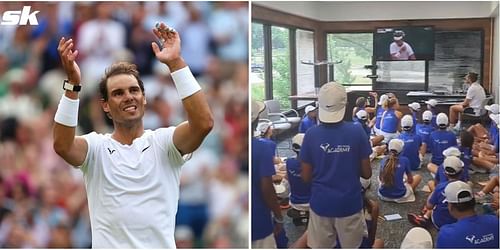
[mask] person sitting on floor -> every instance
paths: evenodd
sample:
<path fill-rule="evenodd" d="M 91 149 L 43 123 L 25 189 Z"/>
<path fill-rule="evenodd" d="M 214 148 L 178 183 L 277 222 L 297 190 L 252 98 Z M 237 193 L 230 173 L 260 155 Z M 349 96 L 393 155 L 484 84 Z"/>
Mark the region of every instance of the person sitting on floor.
<path fill-rule="evenodd" d="M 408 107 L 409 109 L 412 113 L 413 124 L 416 125 L 418 122 L 418 112 L 420 111 L 421 105 L 419 103 L 415 102 L 408 104 Z M 415 133 L 415 126 L 413 126 L 411 131 L 409 132 L 414 133 Z"/>
<path fill-rule="evenodd" d="M 436 123 L 439 125 L 439 129 L 431 133 L 430 139 L 431 141 L 429 145 L 432 155 L 431 161 L 427 167 L 432 173 L 435 173 L 439 165 L 443 162 L 444 158 L 442 152 L 446 149 L 452 146 L 456 146 L 457 144 L 456 138 L 455 134 L 447 130 L 448 123 L 448 119 L 447 115 L 443 113 L 439 113 L 436 119 Z"/>
<path fill-rule="evenodd" d="M 353 119 L 355 118 L 355 114 L 359 111 L 361 110 L 365 110 L 368 114 L 375 114 L 377 110 L 378 103 L 377 99 L 378 95 L 376 92 L 369 92 L 369 95 L 374 97 L 374 101 L 375 105 L 374 107 L 369 107 L 369 100 L 368 100 L 364 97 L 359 97 L 356 99 L 355 106 L 353 109 L 352 113 Z"/>
<path fill-rule="evenodd" d="M 383 159 L 380 166 L 379 177 L 380 184 L 378 192 L 378 196 L 383 200 L 388 201 L 392 201 L 398 203 L 403 203 L 415 201 L 414 191 L 422 179 L 420 175 L 412 175 L 408 158 L 400 155 L 404 146 L 404 142 L 399 139 L 392 139 L 389 143 L 389 155 Z M 404 177 L 405 173 L 406 175 L 406 183 Z"/>
<path fill-rule="evenodd" d="M 425 110 L 422 115 L 422 119 L 423 123 L 420 124 L 420 123 L 416 125 L 416 132 L 422 139 L 423 144 L 422 149 L 423 150 L 419 153 L 423 156 L 427 153 L 431 152 L 429 146 L 431 142 L 430 139 L 430 135 L 435 129 L 432 125 L 431 123 L 432 119 L 432 112 L 428 110 Z"/>
<path fill-rule="evenodd" d="M 370 134 L 371 131 L 368 125 L 368 113 L 364 110 L 360 110 L 355 114 L 354 124 L 357 124 L 361 126 L 366 133 L 368 137 L 370 140 L 370 144 L 372 148 L 372 154 L 370 154 L 370 160 L 372 160 L 376 157 L 380 155 L 385 154 L 384 153 L 386 149 L 386 145 L 380 145 L 384 138 L 382 135 L 378 135 L 372 136 Z"/>
<path fill-rule="evenodd" d="M 382 116 L 385 111 L 383 104 L 384 103 L 388 100 L 388 95 L 386 94 L 382 94 L 379 101 L 377 104 L 378 104 L 376 111 L 375 116 L 370 122 L 370 127 L 374 128 L 373 129 L 373 132 L 377 135 L 381 133 L 379 132 L 380 128 L 380 124 L 382 117 Z"/>
<path fill-rule="evenodd" d="M 466 130 L 473 134 L 475 143 L 486 142 L 490 142 L 488 143 L 493 144 L 493 140 L 497 135 L 498 137 L 498 130 L 494 123 L 492 121 L 486 129 L 481 123 L 477 123 L 473 125 L 472 125 Z M 486 105 L 484 108 L 490 113 L 487 115 L 495 114 L 499 114 L 500 112 L 500 108 L 498 104 L 494 104 L 490 105 Z"/>
<path fill-rule="evenodd" d="M 472 152 L 474 156 L 473 159 L 473 164 L 478 167 L 484 169 L 488 172 L 498 175 L 499 159 L 499 139 L 498 130 L 500 127 L 500 114 L 490 114 L 490 118 L 492 122 L 492 126 L 496 127 L 496 132 L 493 134 L 496 134 L 493 139 L 493 145 L 483 142 L 474 145 Z"/>
<path fill-rule="evenodd" d="M 402 153 L 401 151 L 401 156 L 404 156 L 408 158 L 410 162 L 410 169 L 413 171 L 420 169 L 421 165 L 420 166 L 421 161 L 419 155 L 420 150 L 421 152 L 422 141 L 421 137 L 416 134 L 411 132 L 413 128 L 413 118 L 409 115 L 405 115 L 401 120 L 402 133 L 399 135 L 399 139 L 401 139 L 404 143 L 404 147 Z"/>
<path fill-rule="evenodd" d="M 430 99 L 427 101 L 424 102 L 427 104 L 427 110 L 431 111 L 432 115 L 432 118 L 431 123 L 434 128 L 438 129 L 439 126 L 438 125 L 436 122 L 438 112 L 437 107 L 438 102 L 437 101 L 436 99 Z"/>
<path fill-rule="evenodd" d="M 403 114 L 398 110 L 399 106 L 399 101 L 393 93 L 392 95 L 388 95 L 389 99 L 382 104 L 385 109 L 380 122 L 380 126 L 379 135 L 384 135 L 384 142 L 389 142 L 390 140 L 398 137 L 398 132 L 400 129 L 400 119 L 402 118 Z"/>

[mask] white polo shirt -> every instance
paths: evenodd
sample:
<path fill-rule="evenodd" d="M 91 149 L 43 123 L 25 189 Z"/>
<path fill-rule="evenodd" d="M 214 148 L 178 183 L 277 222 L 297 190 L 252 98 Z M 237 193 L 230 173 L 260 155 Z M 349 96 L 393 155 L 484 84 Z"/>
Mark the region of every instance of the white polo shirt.
<path fill-rule="evenodd" d="M 484 89 L 478 82 L 475 82 L 471 84 L 472 85 L 467 89 L 466 99 L 470 99 L 469 103 L 469 107 L 473 108 L 477 115 L 482 107 L 481 105 L 486 97 L 486 95 Z"/>
<path fill-rule="evenodd" d="M 93 248 L 175 248 L 174 233 L 177 208 L 179 196 L 179 188 L 180 172 L 184 159 L 174 145 L 172 140 L 175 127 L 146 130 L 142 136 L 134 140 L 131 145 L 124 145 L 111 138 L 110 134 L 98 134 L 94 132 L 83 136 L 89 145 L 86 158 L 81 168 L 84 174 L 91 222 Z"/>

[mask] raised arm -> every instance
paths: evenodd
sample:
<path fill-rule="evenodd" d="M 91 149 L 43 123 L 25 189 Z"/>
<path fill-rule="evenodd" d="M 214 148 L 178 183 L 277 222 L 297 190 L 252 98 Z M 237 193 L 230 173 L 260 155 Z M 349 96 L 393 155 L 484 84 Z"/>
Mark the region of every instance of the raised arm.
<path fill-rule="evenodd" d="M 55 123 L 53 130 L 54 142 L 53 146 L 56 153 L 64 159 L 65 161 L 74 166 L 79 166 L 84 162 L 88 148 L 88 144 L 84 138 L 75 136 L 75 130 L 77 123 L 79 101 L 78 100 L 78 92 L 66 90 L 60 102 L 54 119 Z M 77 50 L 73 51 L 74 44 L 72 39 L 67 40 L 63 37 L 59 42 L 58 51 L 61 59 L 62 65 L 67 75 L 69 83 L 79 87 L 81 79 L 80 70 L 75 60 L 78 54 Z"/>
<path fill-rule="evenodd" d="M 187 114 L 187 121 L 182 123 L 176 127 L 173 136 L 173 142 L 177 149 L 183 154 L 187 154 L 192 152 L 198 148 L 206 136 L 211 130 L 213 126 L 213 119 L 210 109 L 203 93 L 195 78 L 192 75 L 180 54 L 181 49 L 180 45 L 181 43 L 179 34 L 174 30 L 162 23 L 153 29 L 154 33 L 163 44 L 161 50 L 156 43 L 152 42 L 152 48 L 157 59 L 161 62 L 167 65 L 172 73 L 172 77 L 182 101 L 185 110 Z"/>

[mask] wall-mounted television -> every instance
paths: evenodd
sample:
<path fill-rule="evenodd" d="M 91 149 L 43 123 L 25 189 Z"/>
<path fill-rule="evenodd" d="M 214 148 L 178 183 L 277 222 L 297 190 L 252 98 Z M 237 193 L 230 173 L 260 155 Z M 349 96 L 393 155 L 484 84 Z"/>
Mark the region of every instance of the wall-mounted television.
<path fill-rule="evenodd" d="M 377 28 L 374 34 L 374 56 L 376 61 L 391 61 L 422 60 L 434 60 L 434 31 L 432 26 L 409 26 L 407 27 L 393 27 Z"/>

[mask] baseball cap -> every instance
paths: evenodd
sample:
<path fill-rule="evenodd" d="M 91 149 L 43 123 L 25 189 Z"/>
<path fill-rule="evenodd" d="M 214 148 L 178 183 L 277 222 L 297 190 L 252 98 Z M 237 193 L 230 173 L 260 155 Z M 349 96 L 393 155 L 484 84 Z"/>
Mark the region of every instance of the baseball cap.
<path fill-rule="evenodd" d="M 297 133 L 292 139 L 292 150 L 297 151 L 299 151 L 301 147 L 303 140 L 305 134 L 303 133 Z"/>
<path fill-rule="evenodd" d="M 263 122 L 258 124 L 256 130 L 261 134 L 259 135 L 264 135 L 272 124 L 271 122 Z"/>
<path fill-rule="evenodd" d="M 343 119 L 345 112 L 347 100 L 347 95 L 345 89 L 342 85 L 335 82 L 330 82 L 325 84 L 320 88 L 319 93 L 318 99 L 319 105 L 319 120 L 323 122 L 329 123 L 333 123 L 341 121 Z"/>
<path fill-rule="evenodd" d="M 384 94 L 382 95 L 381 95 L 379 100 L 378 105 L 382 105 L 385 101 L 389 99 L 388 95 Z"/>
<path fill-rule="evenodd" d="M 404 249 L 428 249 L 433 248 L 432 238 L 430 233 L 425 229 L 420 227 L 415 227 L 411 229 L 410 229 L 403 240 L 401 244 L 401 248 Z"/>
<path fill-rule="evenodd" d="M 310 112 L 315 110 L 317 108 L 311 105 L 308 105 L 307 107 L 306 105 L 305 112 L 307 114 Z"/>
<path fill-rule="evenodd" d="M 443 163 L 444 170 L 446 174 L 452 175 L 456 175 L 458 173 L 462 171 L 464 164 L 458 157 L 454 156 L 450 156 L 446 157 Z"/>
<path fill-rule="evenodd" d="M 393 36 L 394 40 L 399 40 L 404 39 L 402 38 L 406 35 L 405 34 L 403 31 L 399 30 L 398 30 L 394 32 Z"/>
<path fill-rule="evenodd" d="M 452 156 L 459 157 L 460 157 L 462 153 L 461 152 L 457 147 L 449 147 L 443 151 L 442 154 L 446 157 Z"/>
<path fill-rule="evenodd" d="M 252 122 L 256 120 L 259 116 L 262 111 L 264 111 L 265 107 L 265 105 L 263 102 L 252 100 L 251 112 L 251 116 Z"/>
<path fill-rule="evenodd" d="M 490 114 L 489 116 L 492 121 L 496 123 L 496 125 L 500 125 L 500 114 Z"/>
<path fill-rule="evenodd" d="M 500 112 L 499 104 L 494 104 L 490 105 L 485 105 L 484 108 L 489 111 L 493 114 L 499 114 Z"/>
<path fill-rule="evenodd" d="M 422 119 L 425 121 L 431 121 L 432 119 L 432 115 L 433 115 L 431 111 L 427 110 L 425 111 L 424 111 L 422 115 Z"/>
<path fill-rule="evenodd" d="M 412 109 L 413 110 L 417 111 L 420 110 L 421 106 L 419 103 L 415 102 L 408 104 L 408 107 Z"/>
<path fill-rule="evenodd" d="M 413 125 L 413 119 L 411 115 L 405 115 L 401 120 L 401 125 L 403 128 L 407 127 L 411 128 Z"/>
<path fill-rule="evenodd" d="M 444 192 L 446 199 L 447 203 L 463 203 L 471 201 L 473 198 L 473 193 L 471 187 L 466 183 L 462 181 L 456 181 L 449 183 L 446 187 Z"/>
<path fill-rule="evenodd" d="M 448 116 L 444 113 L 439 113 L 436 118 L 436 124 L 439 126 L 447 126 L 448 124 Z"/>
<path fill-rule="evenodd" d="M 394 150 L 398 153 L 400 153 L 402 150 L 404 146 L 404 142 L 402 140 L 398 139 L 392 139 L 389 143 L 389 150 Z"/>
<path fill-rule="evenodd" d="M 438 103 L 436 99 L 430 99 L 427 101 L 425 101 L 425 103 L 432 106 L 433 107 L 435 107 L 437 104 Z"/>
<path fill-rule="evenodd" d="M 368 117 L 368 113 L 364 110 L 360 110 L 356 113 L 356 117 L 361 120 L 366 120 Z"/>

